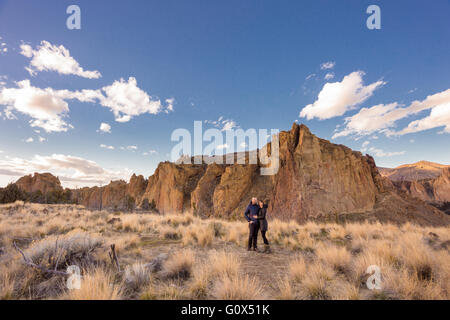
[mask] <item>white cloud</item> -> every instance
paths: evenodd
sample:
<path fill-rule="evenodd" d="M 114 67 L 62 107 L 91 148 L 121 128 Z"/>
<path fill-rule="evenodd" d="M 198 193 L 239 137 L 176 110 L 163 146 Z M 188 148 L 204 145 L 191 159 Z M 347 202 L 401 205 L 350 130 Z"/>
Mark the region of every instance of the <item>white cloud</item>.
<path fill-rule="evenodd" d="M 380 149 L 378 149 L 374 147 L 369 147 L 367 146 L 371 143 L 369 141 L 365 141 L 362 145 L 361 150 L 361 152 L 368 153 L 377 157 L 388 157 L 401 155 L 405 154 L 405 151 L 397 152 L 386 152 Z"/>
<path fill-rule="evenodd" d="M 434 128 L 440 127 L 444 127 L 440 133 L 450 133 L 450 103 L 445 103 L 447 104 L 438 105 L 431 109 L 430 115 L 424 118 L 410 122 L 407 127 L 397 133 L 397 134 L 402 135 L 410 133 L 418 132 Z"/>
<path fill-rule="evenodd" d="M 130 121 L 132 117 L 147 113 L 152 114 L 156 114 L 163 111 L 164 107 L 160 100 L 154 99 L 137 86 L 137 82 L 134 77 L 130 77 L 127 82 L 122 79 L 119 81 L 115 81 L 112 85 L 101 88 L 105 95 L 100 98 L 100 104 L 105 107 L 108 107 L 113 113 L 117 122 L 126 122 Z M 166 100 L 167 105 L 165 110 L 172 111 L 173 109 L 173 98 Z"/>
<path fill-rule="evenodd" d="M 130 146 L 122 147 L 119 148 L 122 150 L 126 150 L 135 152 L 138 148 L 137 146 L 131 145 Z"/>
<path fill-rule="evenodd" d="M 100 131 L 106 133 L 111 133 L 111 126 L 107 123 L 101 123 L 99 130 L 96 131 Z"/>
<path fill-rule="evenodd" d="M 335 64 L 335 62 L 331 61 L 327 61 L 329 62 L 325 62 L 321 64 L 320 68 L 323 70 L 330 69 L 334 68 Z"/>
<path fill-rule="evenodd" d="M 35 140 L 31 137 L 28 138 L 23 141 L 27 143 L 31 143 Z"/>
<path fill-rule="evenodd" d="M 322 119 L 327 119 L 342 115 L 365 101 L 372 96 L 374 91 L 385 83 L 381 80 L 364 87 L 362 77 L 365 73 L 361 71 L 356 71 L 344 77 L 341 82 L 326 83 L 319 94 L 318 98 L 315 102 L 304 107 L 300 113 L 300 117 L 305 117 L 309 120 L 315 118 Z"/>
<path fill-rule="evenodd" d="M 432 95 L 421 101 L 413 101 L 409 106 L 405 107 L 396 102 L 386 105 L 382 104 L 367 108 L 363 108 L 356 114 L 345 119 L 346 125 L 344 129 L 334 135 L 333 138 L 341 137 L 355 134 L 358 135 L 367 135 L 378 131 L 388 135 L 402 135 L 440 127 L 444 127 L 443 132 L 450 133 L 450 88 L 445 91 Z M 406 128 L 397 132 L 393 130 L 397 121 L 417 114 L 428 109 L 432 109 L 428 117 L 410 122 Z"/>
<path fill-rule="evenodd" d="M 155 155 L 159 153 L 155 150 L 149 150 L 148 152 L 144 152 L 143 155 L 146 156 L 151 155 Z"/>
<path fill-rule="evenodd" d="M 306 80 L 308 80 L 316 76 L 316 75 L 314 72 L 313 74 L 309 74 L 305 79 Z"/>
<path fill-rule="evenodd" d="M 106 145 L 104 144 L 100 144 L 100 147 L 106 149 L 113 150 L 116 148 L 113 146 Z"/>
<path fill-rule="evenodd" d="M 224 144 L 216 146 L 216 149 L 219 150 L 227 149 L 230 147 L 226 144 Z"/>
<path fill-rule="evenodd" d="M 29 80 L 24 80 L 17 83 L 18 88 L 3 88 L 0 92 L 0 104 L 6 105 L 5 114 L 9 120 L 15 117 L 12 113 L 12 108 L 31 117 L 30 125 L 33 127 L 40 127 L 44 129 L 48 132 L 56 131 L 67 131 L 69 125 L 65 122 L 62 119 L 69 110 L 68 105 L 58 92 L 50 88 L 42 89 L 31 86 Z"/>
<path fill-rule="evenodd" d="M 155 114 L 162 111 L 164 107 L 159 100 L 152 100 L 150 96 L 144 91 L 137 87 L 137 83 L 135 78 L 130 77 L 127 83 L 121 79 L 121 81 L 115 81 L 112 85 L 96 90 L 85 89 L 80 91 L 56 90 L 49 88 L 43 89 L 34 87 L 30 84 L 30 80 L 24 80 L 17 83 L 17 88 L 0 88 L 0 105 L 6 105 L 4 112 L 6 118 L 11 119 L 16 118 L 12 111 L 14 109 L 19 112 L 31 117 L 30 125 L 33 127 L 39 127 L 48 132 L 64 132 L 73 127 L 62 119 L 66 117 L 69 111 L 69 106 L 66 100 L 71 100 L 75 99 L 84 102 L 98 103 L 103 106 L 109 108 L 115 115 L 116 121 L 123 122 L 127 122 L 133 117 L 146 113 Z M 167 99 L 168 103 L 167 110 L 173 110 L 173 99 Z"/>
<path fill-rule="evenodd" d="M 49 172 L 59 177 L 62 182 L 69 186 L 75 186 L 79 184 L 84 185 L 90 185 L 107 184 L 110 180 L 124 179 L 128 179 L 132 172 L 128 169 L 121 169 L 117 170 L 109 169 L 105 169 L 93 161 L 69 155 L 55 154 L 49 156 L 44 156 L 36 155 L 30 160 L 18 158 L 13 158 L 7 157 L 6 160 L 0 160 L 0 175 L 21 176 L 38 172 Z"/>
<path fill-rule="evenodd" d="M 168 113 L 173 111 L 174 109 L 173 110 L 173 105 L 175 101 L 175 99 L 173 98 L 168 98 L 170 99 L 166 99 L 165 101 L 167 105 L 165 112 Z"/>
<path fill-rule="evenodd" d="M 241 148 L 246 148 L 248 146 L 246 142 L 242 142 L 240 145 Z"/>
<path fill-rule="evenodd" d="M 371 154 L 372 154 L 377 157 L 390 157 L 394 156 L 403 155 L 405 154 L 405 151 L 395 152 L 386 152 L 380 149 L 374 148 L 375 147 L 371 147 L 366 151 Z"/>
<path fill-rule="evenodd" d="M 206 120 L 204 122 L 212 125 L 217 128 L 218 128 L 222 131 L 224 131 L 231 130 L 235 128 L 239 128 L 239 127 L 235 121 L 231 119 L 224 119 L 223 115 L 222 117 L 221 115 L 216 121 Z"/>
<path fill-rule="evenodd" d="M 21 54 L 28 58 L 32 59 L 28 68 L 26 68 L 32 76 L 38 71 L 55 71 L 61 74 L 68 75 L 75 75 L 86 78 L 95 79 L 102 77 L 99 71 L 90 71 L 84 70 L 74 58 L 70 54 L 69 50 L 61 45 L 59 46 L 53 45 L 49 42 L 44 40 L 37 46 L 35 51 L 30 45 L 24 44 L 20 46 L 21 50 Z"/>
<path fill-rule="evenodd" d="M 47 141 L 47 139 L 41 136 L 38 137 L 39 142 L 42 142 L 40 143 Z"/>
<path fill-rule="evenodd" d="M 335 75 L 333 74 L 335 73 L 330 72 L 328 73 L 324 76 L 325 81 L 326 80 L 330 80 L 333 79 Z"/>

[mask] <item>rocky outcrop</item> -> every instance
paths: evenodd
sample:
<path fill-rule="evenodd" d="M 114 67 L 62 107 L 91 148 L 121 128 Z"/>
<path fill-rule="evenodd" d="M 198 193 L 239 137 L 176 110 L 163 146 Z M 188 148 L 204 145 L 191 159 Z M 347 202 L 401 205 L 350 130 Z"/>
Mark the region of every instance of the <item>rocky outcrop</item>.
<path fill-rule="evenodd" d="M 80 189 L 73 190 L 72 196 L 73 202 L 80 204 L 89 208 L 98 209 L 106 209 L 123 210 L 127 209 L 128 202 L 127 193 L 127 189 L 129 185 L 123 180 L 117 181 L 112 181 L 107 185 L 103 187 L 84 188 Z"/>
<path fill-rule="evenodd" d="M 149 178 L 147 188 L 141 200 L 146 199 L 151 203 L 155 203 L 158 211 L 162 213 L 177 212 L 183 212 L 191 209 L 191 195 L 206 170 L 206 165 L 180 165 L 168 162 L 164 162 L 159 164 L 153 175 Z"/>
<path fill-rule="evenodd" d="M 399 181 L 393 182 L 398 189 L 403 191 L 410 195 L 431 203 L 444 204 L 442 203 L 450 202 L 450 166 L 442 170 L 440 175 L 433 179 L 423 179 L 415 181 Z"/>
<path fill-rule="evenodd" d="M 154 201 L 160 212 L 181 212 L 190 211 L 202 216 L 240 217 L 252 196 L 269 201 L 269 215 L 284 219 L 294 219 L 302 221 L 332 216 L 336 213 L 357 217 L 365 217 L 370 214 L 399 222 L 410 221 L 411 217 L 418 216 L 421 223 L 439 224 L 446 217 L 438 210 L 406 195 L 398 195 L 390 180 L 380 175 L 372 157 L 352 150 L 342 145 L 333 144 L 312 134 L 306 126 L 294 124 L 290 131 L 281 132 L 279 136 L 280 146 L 280 166 L 277 174 L 269 176 L 260 175 L 261 164 L 177 164 L 166 162 L 159 165 L 154 175 L 150 177 L 146 191 L 140 200 Z M 270 154 L 271 147 L 270 142 L 267 148 Z M 395 210 L 391 211 L 389 206 L 395 206 Z M 414 205 L 407 205 L 412 201 Z"/>
<path fill-rule="evenodd" d="M 94 209 L 109 209 L 124 210 L 134 206 L 155 209 L 162 213 L 179 212 L 190 212 L 203 217 L 241 217 L 251 198 L 256 197 L 269 201 L 268 216 L 287 220 L 292 219 L 300 221 L 311 219 L 324 220 L 340 215 L 352 220 L 377 220 L 397 222 L 413 221 L 418 223 L 438 225 L 450 223 L 450 218 L 441 211 L 412 196 L 422 195 L 423 200 L 430 200 L 429 189 L 433 189 L 432 196 L 436 199 L 448 199 L 449 172 L 430 182 L 431 188 L 421 183 L 398 187 L 405 192 L 398 192 L 391 181 L 380 174 L 372 157 L 317 137 L 304 125 L 294 124 L 290 130 L 279 132 L 279 169 L 275 175 L 261 175 L 262 161 L 258 158 L 257 164 L 249 164 L 249 157 L 256 152 L 234 154 L 235 159 L 242 159 L 243 163 L 225 164 L 210 163 L 212 157 L 207 157 L 202 164 L 186 164 L 166 162 L 160 163 L 152 176 L 146 181 L 143 176 L 132 175 L 129 184 L 124 181 L 114 181 L 106 186 L 72 190 L 72 201 Z M 273 149 L 270 142 L 265 148 L 270 156 Z"/>
<path fill-rule="evenodd" d="M 450 166 L 423 160 L 412 164 L 406 164 L 399 166 L 395 168 L 384 168 L 380 167 L 379 170 L 380 174 L 388 178 L 392 181 L 414 181 L 428 179 L 432 179 L 436 178 L 441 174 L 443 169 L 450 168 Z"/>
<path fill-rule="evenodd" d="M 46 194 L 51 192 L 64 191 L 58 178 L 49 173 L 34 173 L 34 175 L 25 176 L 19 179 L 15 184 L 23 191 L 27 193 L 41 192 L 42 194 Z"/>
<path fill-rule="evenodd" d="M 145 192 L 148 182 L 142 175 L 137 176 L 133 174 L 128 185 L 127 186 L 126 190 L 126 194 L 135 199 L 140 199 Z"/>

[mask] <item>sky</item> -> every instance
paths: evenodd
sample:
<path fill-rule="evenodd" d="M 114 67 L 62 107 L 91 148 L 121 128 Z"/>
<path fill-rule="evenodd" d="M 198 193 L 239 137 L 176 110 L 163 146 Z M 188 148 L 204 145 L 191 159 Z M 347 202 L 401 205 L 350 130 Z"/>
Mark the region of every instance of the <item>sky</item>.
<path fill-rule="evenodd" d="M 378 166 L 389 167 L 426 160 L 450 165 L 450 2 L 446 0 L 426 1 L 321 1 L 211 0 L 173 1 L 126 1 L 0 0 L 0 186 L 4 186 L 25 174 L 48 171 L 59 176 L 64 186 L 75 187 L 108 183 L 112 179 L 128 179 L 132 173 L 150 176 L 161 161 L 171 160 L 170 153 L 175 144 L 170 138 L 175 129 L 184 128 L 192 132 L 195 121 L 202 121 L 204 128 L 216 128 L 224 132 L 238 128 L 289 130 L 294 122 L 303 123 L 317 136 L 373 156 Z M 79 5 L 82 29 L 68 29 L 66 21 L 72 15 L 65 12 L 70 5 Z M 368 29 L 366 22 L 371 15 L 365 11 L 373 3 L 380 8 L 380 29 Z"/>

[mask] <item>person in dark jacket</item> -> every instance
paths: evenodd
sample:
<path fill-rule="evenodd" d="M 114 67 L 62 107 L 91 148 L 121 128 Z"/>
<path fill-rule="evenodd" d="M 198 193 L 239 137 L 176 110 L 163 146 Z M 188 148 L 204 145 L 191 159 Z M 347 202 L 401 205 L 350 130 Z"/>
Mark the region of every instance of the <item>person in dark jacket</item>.
<path fill-rule="evenodd" d="M 259 226 L 264 243 L 265 247 L 264 252 L 266 253 L 270 253 L 270 246 L 268 241 L 266 237 L 266 233 L 268 229 L 268 223 L 266 217 L 266 215 L 268 206 L 267 202 L 266 205 L 263 201 L 259 201 L 259 209 L 258 214 Z"/>
<path fill-rule="evenodd" d="M 248 252 L 252 250 L 257 251 L 257 239 L 259 228 L 259 220 L 258 218 L 259 206 L 256 198 L 252 198 L 252 199 L 245 212 L 244 215 L 249 224 Z"/>

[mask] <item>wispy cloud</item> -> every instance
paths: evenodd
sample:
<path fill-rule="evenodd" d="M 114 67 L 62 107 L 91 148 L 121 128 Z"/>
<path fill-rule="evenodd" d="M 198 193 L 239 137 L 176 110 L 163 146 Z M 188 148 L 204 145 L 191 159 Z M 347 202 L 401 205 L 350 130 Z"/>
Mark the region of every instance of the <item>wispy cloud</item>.
<path fill-rule="evenodd" d="M 395 152 L 386 152 L 381 149 L 380 149 L 373 147 L 368 147 L 370 143 L 369 141 L 366 141 L 362 144 L 361 151 L 362 152 L 368 153 L 377 157 L 389 157 L 403 155 L 405 154 L 405 151 Z"/>
<path fill-rule="evenodd" d="M 22 55 L 31 59 L 30 65 L 26 68 L 31 75 L 35 75 L 38 71 L 55 71 L 61 74 L 68 75 L 74 75 L 91 79 L 96 79 L 101 77 L 100 71 L 90 71 L 84 70 L 74 58 L 70 54 L 69 50 L 62 46 L 53 45 L 49 42 L 44 40 L 37 46 L 35 50 L 28 44 L 23 44 L 20 46 Z"/>
<path fill-rule="evenodd" d="M 334 67 L 336 63 L 332 61 L 327 61 L 329 62 L 325 62 L 321 64 L 320 68 L 323 70 L 330 69 L 334 68 Z"/>
<path fill-rule="evenodd" d="M 239 128 L 239 127 L 235 121 L 231 119 L 226 119 L 222 116 L 221 116 L 218 118 L 219 119 L 214 121 L 210 120 L 205 120 L 205 123 L 210 124 L 217 128 L 218 128 L 222 131 L 224 131 L 231 130 L 235 128 Z"/>
<path fill-rule="evenodd" d="M 368 135 L 378 131 L 388 136 L 397 135 L 403 135 L 409 133 L 418 132 L 434 128 L 443 127 L 443 132 L 450 133 L 450 89 L 429 96 L 425 99 L 421 101 L 417 100 L 412 102 L 409 106 L 404 107 L 397 102 L 386 104 L 381 104 L 368 108 L 363 108 L 356 114 L 345 119 L 346 125 L 344 129 L 336 133 L 333 138 L 341 137 L 351 135 Z M 398 131 L 392 130 L 396 126 L 396 122 L 429 109 L 431 110 L 428 116 L 410 122 L 407 127 Z"/>
<path fill-rule="evenodd" d="M 100 144 L 100 147 L 106 149 L 110 150 L 114 150 L 116 148 L 113 146 L 106 145 L 104 144 Z"/>

